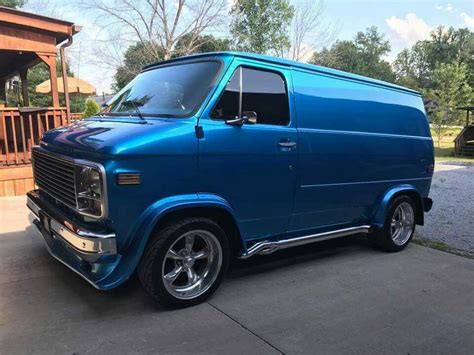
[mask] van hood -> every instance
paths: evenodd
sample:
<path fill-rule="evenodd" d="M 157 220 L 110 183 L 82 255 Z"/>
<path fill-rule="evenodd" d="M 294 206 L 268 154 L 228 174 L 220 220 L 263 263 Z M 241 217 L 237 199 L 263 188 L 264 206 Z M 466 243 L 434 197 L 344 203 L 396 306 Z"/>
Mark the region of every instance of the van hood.
<path fill-rule="evenodd" d="M 114 118 L 97 119 L 88 119 L 81 121 L 45 132 L 42 139 L 42 143 L 54 150 L 66 153 L 83 152 L 105 155 L 130 154 L 137 152 L 144 154 L 156 152 L 155 146 L 165 138 L 171 135 L 176 136 L 184 133 L 188 134 L 191 129 L 194 131 L 194 120 L 181 118 L 165 119 L 154 118 L 143 123 L 136 118 L 120 117 L 112 117 Z"/>

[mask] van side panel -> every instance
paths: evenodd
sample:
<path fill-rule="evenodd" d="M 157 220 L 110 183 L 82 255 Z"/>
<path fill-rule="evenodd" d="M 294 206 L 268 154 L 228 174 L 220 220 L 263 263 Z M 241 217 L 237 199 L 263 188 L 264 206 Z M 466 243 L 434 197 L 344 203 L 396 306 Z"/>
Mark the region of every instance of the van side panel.
<path fill-rule="evenodd" d="M 427 167 L 433 164 L 433 145 L 421 97 L 415 94 L 319 73 L 293 70 L 294 94 L 298 132 L 299 161 L 294 213 L 290 225 L 290 231 L 311 229 L 315 227 L 332 227 L 336 225 L 352 225 L 370 222 L 385 192 L 394 186 L 404 184 L 412 185 L 425 198 L 428 194 L 432 174 Z"/>

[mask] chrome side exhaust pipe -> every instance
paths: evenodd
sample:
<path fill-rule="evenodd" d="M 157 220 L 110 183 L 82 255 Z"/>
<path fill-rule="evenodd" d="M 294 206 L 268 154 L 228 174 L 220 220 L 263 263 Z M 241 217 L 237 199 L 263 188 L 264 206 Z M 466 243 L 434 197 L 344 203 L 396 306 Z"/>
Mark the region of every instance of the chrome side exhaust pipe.
<path fill-rule="evenodd" d="M 266 241 L 258 242 L 247 249 L 247 251 L 240 256 L 239 259 L 246 259 L 256 254 L 263 255 L 271 254 L 276 251 L 293 247 L 312 243 L 357 234 L 369 234 L 371 226 L 367 225 L 362 225 L 364 226 L 353 227 L 332 231 L 315 234 L 288 239 L 285 239 L 277 241 Z"/>

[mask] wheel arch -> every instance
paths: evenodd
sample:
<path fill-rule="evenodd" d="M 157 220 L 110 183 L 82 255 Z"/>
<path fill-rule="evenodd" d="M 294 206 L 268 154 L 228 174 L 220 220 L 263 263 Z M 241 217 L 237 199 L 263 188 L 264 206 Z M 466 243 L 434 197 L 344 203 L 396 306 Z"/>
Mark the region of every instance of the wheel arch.
<path fill-rule="evenodd" d="M 113 273 L 100 281 L 104 284 L 103 289 L 108 289 L 113 288 L 119 285 L 129 278 L 139 264 L 153 232 L 162 225 L 173 218 L 178 218 L 181 216 L 198 216 L 211 218 L 215 220 L 216 216 L 221 218 L 218 223 L 227 231 L 232 230 L 229 234 L 229 241 L 233 249 L 232 253 L 240 253 L 240 250 L 245 251 L 245 245 L 242 239 L 236 216 L 229 203 L 224 199 L 219 196 L 212 194 L 189 194 L 168 197 L 157 201 L 152 204 L 143 212 L 130 233 L 130 242 L 125 246 L 121 252 L 121 259 Z"/>
<path fill-rule="evenodd" d="M 221 226 L 228 236 L 231 249 L 234 254 L 238 254 L 245 251 L 245 247 L 235 213 L 228 202 L 220 196 L 213 194 L 192 194 L 188 195 L 182 195 L 165 198 L 153 203 L 143 214 L 135 230 L 132 244 L 138 247 L 137 264 L 146 247 L 153 232 L 173 220 L 186 217 L 202 217 L 211 219 Z"/>
<path fill-rule="evenodd" d="M 229 239 L 231 250 L 234 254 L 238 254 L 244 252 L 244 246 L 237 223 L 235 220 L 233 215 L 227 210 L 220 206 L 208 205 L 198 205 L 196 206 L 181 206 L 165 213 L 157 220 L 150 234 L 159 229 L 163 226 L 173 221 L 188 217 L 196 217 L 207 218 L 217 223 L 226 233 Z"/>
<path fill-rule="evenodd" d="M 415 221 L 417 225 L 424 225 L 424 217 L 423 200 L 421 195 L 415 187 L 411 185 L 401 185 L 399 186 L 393 187 L 386 191 L 378 207 L 373 220 L 373 225 L 378 228 L 382 228 L 385 222 L 386 215 L 388 207 L 391 201 L 396 197 L 404 195 L 410 197 L 413 201 L 415 205 Z"/>

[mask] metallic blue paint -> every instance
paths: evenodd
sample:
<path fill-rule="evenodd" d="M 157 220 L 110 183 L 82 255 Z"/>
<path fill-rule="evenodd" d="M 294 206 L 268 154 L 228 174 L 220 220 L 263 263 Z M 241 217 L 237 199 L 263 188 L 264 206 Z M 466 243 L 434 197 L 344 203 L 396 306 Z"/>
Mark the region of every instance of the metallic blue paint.
<path fill-rule="evenodd" d="M 384 191 L 383 198 L 378 205 L 377 209 L 372 219 L 372 225 L 379 228 L 383 227 L 385 220 L 387 209 L 390 202 L 395 196 L 402 194 L 409 194 L 417 197 L 418 201 L 421 207 L 421 200 L 420 189 L 418 189 L 414 186 L 410 184 L 394 185 L 386 191 Z"/>
<path fill-rule="evenodd" d="M 81 257 L 59 246 L 50 247 L 54 254 L 101 289 L 113 288 L 126 280 L 137 266 L 155 225 L 164 216 L 175 210 L 198 207 L 214 207 L 229 212 L 238 227 L 244 248 L 260 239 L 275 239 L 296 237 L 321 231 L 367 224 L 377 227 L 382 226 L 388 201 L 397 193 L 412 192 L 423 198 L 428 196 L 432 174 L 427 168 L 434 163 L 432 141 L 421 98 L 417 92 L 387 83 L 325 68 L 268 57 L 243 53 L 212 53 L 169 61 L 168 63 L 207 58 L 220 59 L 224 65 L 218 78 L 202 105 L 193 116 L 181 118 L 147 117 L 144 125 L 137 117 L 96 117 L 45 133 L 43 140 L 45 149 L 74 157 L 102 163 L 106 171 L 108 215 L 100 224 L 117 235 L 118 256 L 104 265 L 93 264 L 85 275 L 76 259 Z M 288 126 L 254 125 L 232 126 L 210 118 L 210 113 L 235 69 L 241 66 L 277 71 L 285 79 L 289 96 L 290 122 Z M 115 174 L 128 171 L 141 172 L 141 185 L 117 185 Z M 297 142 L 296 148 L 289 149 L 277 146 L 282 139 Z M 196 136 L 196 125 L 202 127 L 203 137 Z M 73 210 L 70 215 L 81 219 Z"/>

